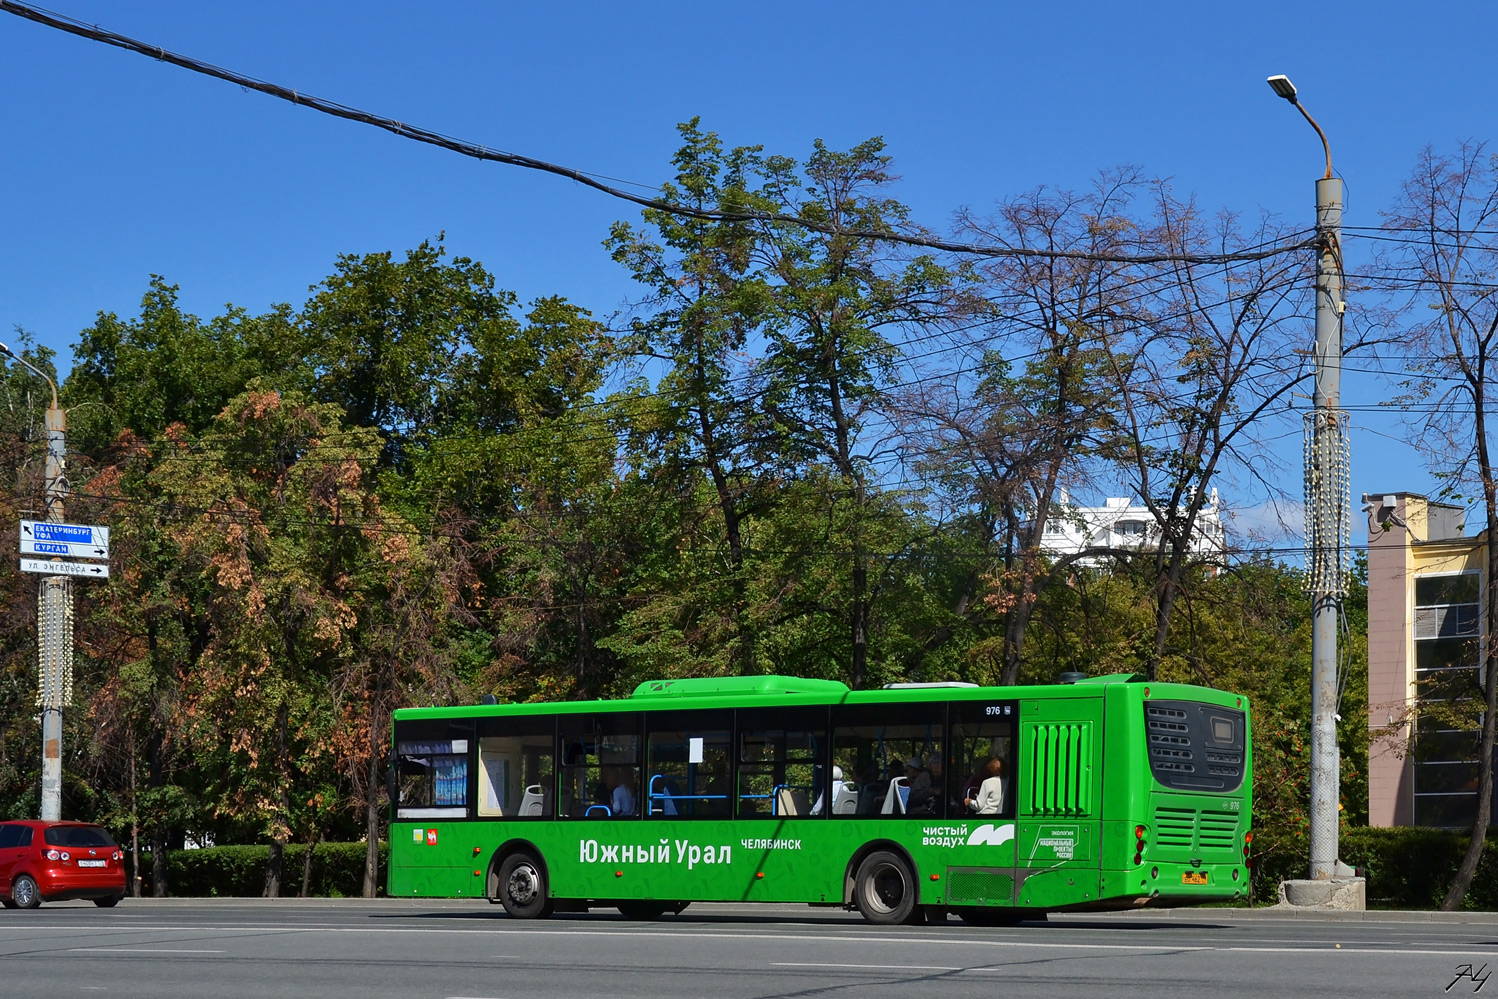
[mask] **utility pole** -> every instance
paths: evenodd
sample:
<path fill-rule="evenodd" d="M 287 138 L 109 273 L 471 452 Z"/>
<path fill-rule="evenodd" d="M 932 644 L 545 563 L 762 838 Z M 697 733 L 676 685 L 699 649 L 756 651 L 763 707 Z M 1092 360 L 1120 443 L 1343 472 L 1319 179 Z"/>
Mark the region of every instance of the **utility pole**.
<path fill-rule="evenodd" d="M 61 818 L 63 707 L 71 702 L 73 646 L 73 604 L 71 579 L 64 575 L 44 575 L 38 580 L 38 635 L 39 669 L 37 703 L 41 711 L 43 743 L 40 818 L 54 822 Z M 44 522 L 61 524 L 64 520 L 64 500 L 67 494 L 65 428 L 65 414 L 59 405 L 56 383 L 48 376 L 0 342 L 0 353 L 25 367 L 46 381 L 51 389 L 51 402 L 45 418 L 47 444 Z"/>
<path fill-rule="evenodd" d="M 1350 487 L 1347 415 L 1339 408 L 1343 313 L 1343 263 L 1340 239 L 1343 205 L 1343 183 L 1333 176 L 1330 148 L 1324 132 L 1297 100 L 1295 86 L 1283 75 L 1267 79 L 1274 91 L 1297 108 L 1320 136 L 1325 152 L 1325 174 L 1316 183 L 1316 237 L 1314 383 L 1313 407 L 1305 419 L 1305 530 L 1307 550 L 1306 590 L 1313 600 L 1310 843 L 1310 879 L 1329 880 L 1337 875 L 1340 798 L 1337 732 L 1338 672 L 1338 633 L 1342 623 L 1350 544 Z"/>

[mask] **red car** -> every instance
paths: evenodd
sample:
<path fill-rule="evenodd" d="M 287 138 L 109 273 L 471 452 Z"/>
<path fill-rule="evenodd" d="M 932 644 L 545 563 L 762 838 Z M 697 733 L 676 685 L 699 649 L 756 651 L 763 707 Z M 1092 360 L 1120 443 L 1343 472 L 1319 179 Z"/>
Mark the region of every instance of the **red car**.
<path fill-rule="evenodd" d="M 90 898 L 99 907 L 113 907 L 124 896 L 126 885 L 124 855 L 104 828 L 88 823 L 20 820 L 0 823 L 0 903 L 7 908 L 35 908 L 43 901 Z"/>

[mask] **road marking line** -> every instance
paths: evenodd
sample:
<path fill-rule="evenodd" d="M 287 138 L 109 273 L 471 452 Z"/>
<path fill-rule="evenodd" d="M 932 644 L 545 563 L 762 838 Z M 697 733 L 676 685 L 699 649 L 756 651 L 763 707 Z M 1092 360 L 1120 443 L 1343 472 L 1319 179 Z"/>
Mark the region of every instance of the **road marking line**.
<path fill-rule="evenodd" d="M 803 963 L 789 962 L 772 962 L 772 966 L 781 967 L 795 967 L 853 969 L 868 970 L 909 970 L 946 971 L 950 972 L 969 970 L 961 967 L 941 966 L 895 965 L 847 964 L 841 964 L 821 962 L 807 962 Z M 459 999 L 459 997 L 449 997 L 449 999 Z"/>
<path fill-rule="evenodd" d="M 487 929 L 465 929 L 410 927 L 346 927 L 255 924 L 232 926 L 148 926 L 128 931 L 133 934 L 149 932 L 280 933 L 316 933 L 390 935 L 542 935 L 558 937 L 598 937 L 721 940 L 725 939 L 782 942 L 808 942 L 823 945 L 861 944 L 909 946 L 913 938 L 906 936 L 744 933 L 731 930 L 712 932 L 633 930 L 564 930 L 498 926 Z M 1026 940 L 992 940 L 922 936 L 921 944 L 985 948 L 1160 952 L 1230 952 L 1280 954 L 1370 954 L 1447 956 L 1467 956 L 1496 953 L 1492 944 L 1474 944 L 1462 950 L 1444 949 L 1357 947 L 1334 948 L 1333 943 L 1300 947 L 1258 947 L 1168 943 L 1112 944 Z M 0 939 L 8 931 L 79 931 L 76 924 L 33 924 L 0 927 Z"/>
<path fill-rule="evenodd" d="M 155 948 L 99 947 L 80 947 L 78 948 L 69 948 L 69 952 L 129 953 L 165 953 L 188 954 L 223 954 L 225 950 L 187 949 Z"/>

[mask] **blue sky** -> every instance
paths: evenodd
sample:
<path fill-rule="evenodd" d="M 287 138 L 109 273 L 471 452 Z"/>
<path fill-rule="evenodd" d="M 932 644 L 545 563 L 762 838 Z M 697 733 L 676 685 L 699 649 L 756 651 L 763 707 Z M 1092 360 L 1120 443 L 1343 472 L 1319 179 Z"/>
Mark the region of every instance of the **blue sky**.
<path fill-rule="evenodd" d="M 941 229 L 959 206 L 980 207 L 1040 185 L 1081 188 L 1099 169 L 1131 163 L 1212 205 L 1310 224 L 1322 154 L 1313 131 L 1264 84 L 1269 74 L 1288 73 L 1331 139 L 1337 170 L 1347 181 L 1347 225 L 1373 225 L 1423 146 L 1498 137 L 1498 61 L 1490 57 L 1498 6 L 1480 3 L 1050 3 L 580 3 L 204 2 L 49 0 L 60 12 L 270 81 L 490 145 L 653 186 L 668 178 L 676 123 L 697 114 L 730 144 L 762 143 L 771 151 L 803 156 L 817 137 L 838 148 L 883 135 L 904 179 L 897 193 L 925 224 Z M 450 251 L 479 259 L 523 298 L 560 293 L 606 317 L 634 293 L 600 245 L 612 220 L 635 217 L 627 206 L 558 178 L 469 160 L 0 14 L 0 80 L 5 141 L 0 159 L 0 331 L 21 326 L 64 355 L 99 309 L 134 315 L 151 272 L 179 284 L 185 307 L 208 317 L 230 302 L 255 311 L 281 300 L 299 304 L 340 253 L 406 249 L 443 231 Z M 1355 416 L 1353 493 L 1428 488 L 1432 480 L 1385 420 Z M 1385 390 L 1370 377 L 1348 374 L 1344 402 L 1371 402 Z M 1286 441 L 1293 480 L 1299 442 Z"/>

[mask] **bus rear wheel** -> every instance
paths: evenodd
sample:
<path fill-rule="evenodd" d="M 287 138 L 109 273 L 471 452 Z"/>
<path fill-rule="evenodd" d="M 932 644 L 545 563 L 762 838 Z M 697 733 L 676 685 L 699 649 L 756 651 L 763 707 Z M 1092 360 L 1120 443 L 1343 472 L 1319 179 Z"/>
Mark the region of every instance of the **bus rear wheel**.
<path fill-rule="evenodd" d="M 917 885 L 914 874 L 904 859 L 891 851 L 876 851 L 868 856 L 858 867 L 854 884 L 854 903 L 867 922 L 884 925 L 906 924 L 915 921 L 922 913 L 917 904 Z"/>
<path fill-rule="evenodd" d="M 512 854 L 504 860 L 499 870 L 497 890 L 500 901 L 508 915 L 514 918 L 526 919 L 544 917 L 550 914 L 551 908 L 546 877 L 540 861 L 530 853 L 522 851 Z"/>

